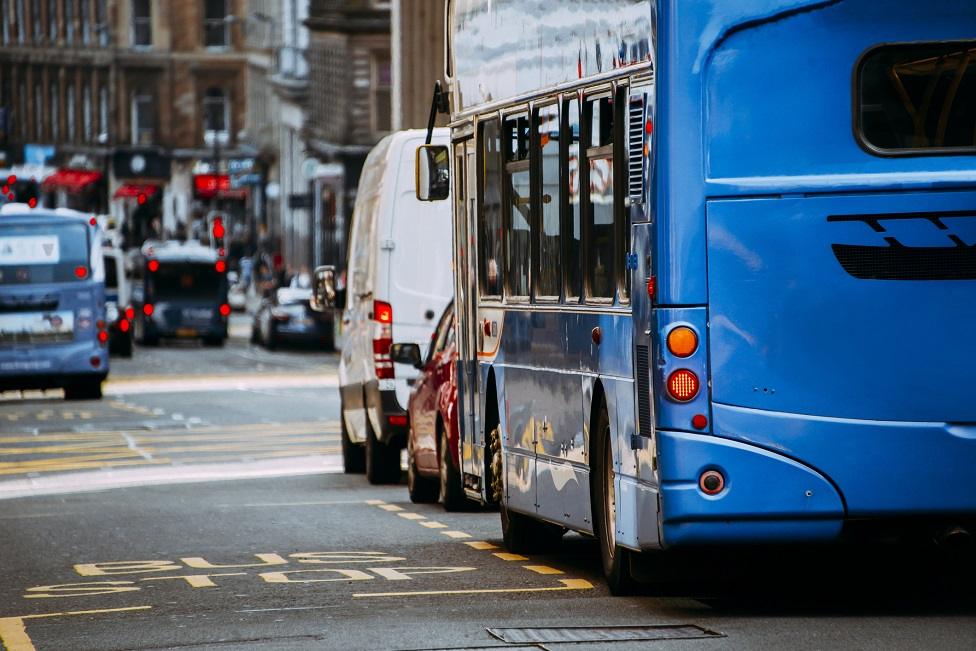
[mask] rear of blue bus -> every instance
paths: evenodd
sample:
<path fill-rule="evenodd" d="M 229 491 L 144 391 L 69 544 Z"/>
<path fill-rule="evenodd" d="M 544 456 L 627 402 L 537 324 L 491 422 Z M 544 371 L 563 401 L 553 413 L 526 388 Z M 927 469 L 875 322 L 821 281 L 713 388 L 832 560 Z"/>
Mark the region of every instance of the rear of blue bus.
<path fill-rule="evenodd" d="M 662 483 L 661 535 L 666 546 L 733 542 L 828 541 L 864 536 L 936 536 L 976 526 L 976 50 L 976 3 L 951 1 L 907 2 L 779 0 L 729 8 L 725 2 L 701 2 L 726 17 L 724 29 L 686 23 L 691 43 L 672 43 L 678 54 L 668 64 L 701 81 L 698 135 L 705 147 L 698 158 L 663 146 L 675 169 L 704 177 L 698 198 L 685 187 L 670 209 L 675 218 L 663 233 L 670 258 L 690 261 L 682 269 L 661 269 L 659 303 L 690 306 L 656 310 L 662 342 L 679 323 L 702 335 L 700 347 L 683 359 L 662 346 L 658 446 Z M 663 108 L 675 117 L 688 95 Z M 700 387 L 676 372 L 684 370 L 701 380 Z M 679 132 L 678 117 L 668 127 Z"/>
<path fill-rule="evenodd" d="M 109 371 L 107 347 L 108 335 L 104 318 L 104 282 L 100 255 L 94 258 L 96 231 L 86 218 L 70 216 L 8 205 L 0 214 L 0 390 L 65 388 L 69 397 L 100 397 L 102 383 Z"/>

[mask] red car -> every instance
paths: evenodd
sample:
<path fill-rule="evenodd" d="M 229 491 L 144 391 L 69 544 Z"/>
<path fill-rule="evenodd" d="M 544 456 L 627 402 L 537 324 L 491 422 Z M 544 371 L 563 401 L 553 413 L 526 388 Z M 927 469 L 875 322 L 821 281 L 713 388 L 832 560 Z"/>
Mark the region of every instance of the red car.
<path fill-rule="evenodd" d="M 421 370 L 410 396 L 408 407 L 409 425 L 408 444 L 408 488 L 411 500 L 416 503 L 442 501 L 446 510 L 453 511 L 465 508 L 467 500 L 463 489 L 460 468 L 458 442 L 456 363 L 457 359 L 453 304 L 447 307 L 438 324 L 426 360 L 422 360 L 419 347 L 414 344 L 398 344 L 391 349 L 391 356 L 396 362 L 412 364 Z"/>

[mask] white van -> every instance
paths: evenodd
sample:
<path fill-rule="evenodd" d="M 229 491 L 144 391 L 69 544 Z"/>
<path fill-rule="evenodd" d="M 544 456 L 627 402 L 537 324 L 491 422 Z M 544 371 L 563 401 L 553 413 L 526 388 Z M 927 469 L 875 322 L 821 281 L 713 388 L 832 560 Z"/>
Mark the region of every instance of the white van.
<path fill-rule="evenodd" d="M 419 344 L 425 355 L 438 320 L 453 295 L 451 202 L 420 203 L 415 196 L 415 157 L 417 148 L 425 142 L 426 130 L 398 132 L 383 139 L 368 155 L 360 180 L 350 236 L 345 309 L 342 317 L 344 336 L 339 375 L 341 397 L 343 458 L 346 473 L 365 471 L 371 484 L 398 482 L 401 473 L 400 458 L 408 428 L 406 408 L 412 382 L 419 372 L 411 366 L 393 363 L 388 354 L 393 341 Z M 448 145 L 449 129 L 435 129 L 432 143 Z"/>

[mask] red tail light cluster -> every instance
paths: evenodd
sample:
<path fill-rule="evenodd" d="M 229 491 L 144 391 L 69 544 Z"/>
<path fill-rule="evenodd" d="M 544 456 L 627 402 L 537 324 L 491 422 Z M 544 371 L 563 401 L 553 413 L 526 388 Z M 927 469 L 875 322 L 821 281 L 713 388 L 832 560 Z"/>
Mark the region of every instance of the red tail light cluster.
<path fill-rule="evenodd" d="M 390 350 L 393 343 L 392 327 L 393 315 L 392 306 L 388 303 L 380 301 L 374 301 L 373 310 L 373 316 L 375 323 L 373 343 L 374 362 L 377 379 L 394 379 L 395 375 L 393 362 L 390 356 Z"/>
<path fill-rule="evenodd" d="M 101 319 L 96 322 L 96 326 L 98 331 L 97 336 L 99 343 L 103 345 L 107 344 L 109 338 L 109 334 L 107 330 L 107 323 Z"/>
<path fill-rule="evenodd" d="M 690 370 L 686 369 L 680 369 L 675 371 L 668 377 L 667 384 L 667 389 L 669 394 L 672 399 L 678 402 L 688 402 L 694 399 L 698 395 L 700 388 L 700 382 L 698 376 Z"/>

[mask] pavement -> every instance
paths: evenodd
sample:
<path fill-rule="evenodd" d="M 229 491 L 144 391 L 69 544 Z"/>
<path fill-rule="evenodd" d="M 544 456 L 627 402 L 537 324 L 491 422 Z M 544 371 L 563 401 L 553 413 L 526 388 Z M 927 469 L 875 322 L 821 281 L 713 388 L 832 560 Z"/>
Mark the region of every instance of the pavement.
<path fill-rule="evenodd" d="M 390 649 L 394 650 L 521 649 L 632 651 L 638 649 L 976 649 L 976 573 L 908 549 L 892 554 L 847 554 L 815 549 L 709 551 L 666 559 L 681 579 L 650 586 L 636 597 L 612 597 L 604 587 L 594 542 L 575 533 L 541 555 L 516 555 L 505 551 L 497 512 L 479 509 L 448 514 L 438 505 L 411 505 L 404 485 L 370 486 L 362 476 L 341 473 L 335 354 L 313 351 L 264 351 L 241 337 L 247 317 L 234 317 L 234 337 L 223 350 L 182 343 L 137 350 L 132 360 L 114 360 L 104 400 L 66 403 L 57 391 L 3 395 L 0 403 L 0 644 L 7 651 Z"/>

